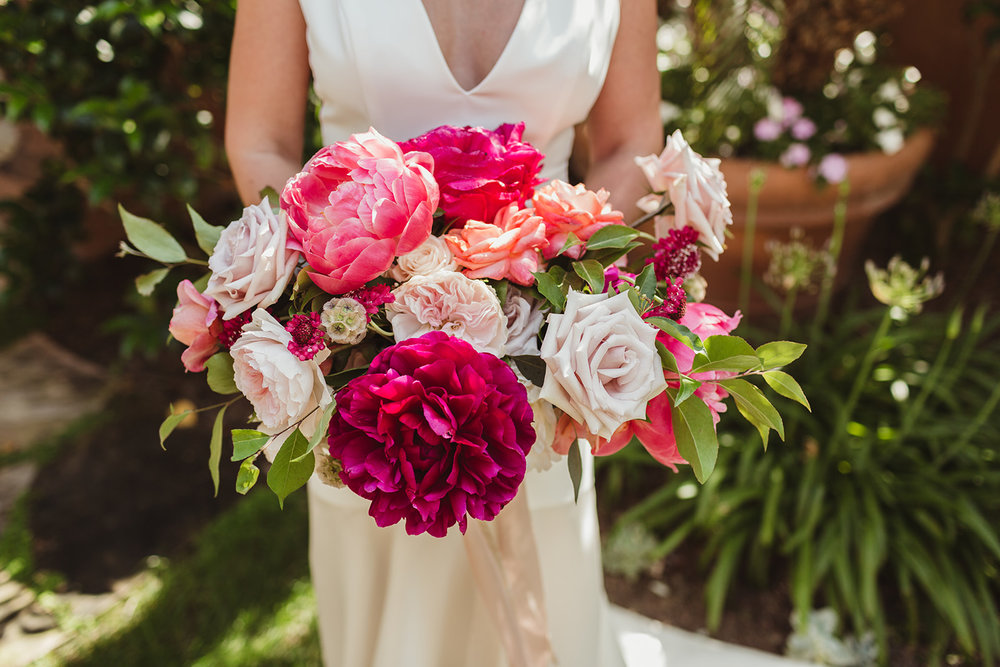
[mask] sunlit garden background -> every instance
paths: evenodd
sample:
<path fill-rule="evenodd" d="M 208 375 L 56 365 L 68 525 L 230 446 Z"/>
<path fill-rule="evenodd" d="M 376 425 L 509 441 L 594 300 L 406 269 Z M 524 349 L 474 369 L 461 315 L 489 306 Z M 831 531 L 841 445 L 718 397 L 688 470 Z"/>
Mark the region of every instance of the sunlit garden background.
<path fill-rule="evenodd" d="M 736 221 L 726 254 L 704 270 L 712 303 L 744 313 L 738 333 L 754 343 L 781 338 L 809 343 L 805 356 L 788 369 L 802 385 L 812 410 L 782 403 L 784 438 L 767 442 L 735 414 L 722 416 L 718 465 L 704 486 L 686 468 L 674 475 L 637 447 L 599 465 L 599 484 L 609 594 L 615 602 L 680 627 L 829 665 L 992 665 L 1000 662 L 1000 339 L 995 269 L 1000 256 L 1000 4 L 995 0 L 833 0 L 674 0 L 661 2 L 658 40 L 665 130 L 680 129 L 697 151 L 722 158 Z M 242 497 L 234 491 L 236 464 L 225 465 L 217 498 L 206 464 L 212 424 L 205 417 L 182 424 L 161 451 L 157 429 L 168 407 L 213 402 L 202 376 L 185 375 L 174 350 L 163 350 L 180 270 L 157 282 L 151 261 L 116 255 L 122 235 L 117 206 L 157 221 L 194 246 L 186 202 L 214 224 L 225 224 L 241 211 L 221 148 L 226 72 L 234 2 L 111 0 L 97 3 L 0 0 L 0 633 L 0 664 L 282 664 L 320 664 L 306 554 L 305 501 L 300 493 L 280 508 L 265 488 Z M 307 154 L 319 146 L 310 121 Z M 225 426 L 238 428 L 247 415 L 233 414 Z"/>

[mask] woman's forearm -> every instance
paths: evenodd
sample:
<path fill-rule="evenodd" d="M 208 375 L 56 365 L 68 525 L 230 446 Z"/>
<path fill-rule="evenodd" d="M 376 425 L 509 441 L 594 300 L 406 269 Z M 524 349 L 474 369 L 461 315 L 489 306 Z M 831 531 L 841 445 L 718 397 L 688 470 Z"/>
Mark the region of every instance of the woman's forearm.
<path fill-rule="evenodd" d="M 239 195 L 244 204 L 259 203 L 262 190 L 269 187 L 280 193 L 287 180 L 301 169 L 300 161 L 275 152 L 260 151 L 232 152 L 229 159 Z M 273 206 L 278 202 L 271 202 Z"/>

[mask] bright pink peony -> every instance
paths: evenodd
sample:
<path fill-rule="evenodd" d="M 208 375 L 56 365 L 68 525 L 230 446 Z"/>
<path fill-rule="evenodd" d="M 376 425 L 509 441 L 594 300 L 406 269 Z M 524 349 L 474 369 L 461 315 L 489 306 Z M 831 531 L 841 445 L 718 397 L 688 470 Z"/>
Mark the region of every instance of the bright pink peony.
<path fill-rule="evenodd" d="M 559 180 L 553 180 L 535 193 L 533 201 L 535 211 L 545 222 L 548 244 L 543 254 L 546 259 L 550 259 L 560 253 L 571 233 L 583 242 L 568 249 L 565 254 L 573 258 L 579 258 L 585 250 L 585 243 L 598 229 L 611 224 L 621 224 L 623 220 L 622 212 L 613 210 L 608 202 L 609 194 L 606 190 L 590 191 L 581 183 L 574 186 Z"/>
<path fill-rule="evenodd" d="M 399 145 L 405 151 L 422 151 L 432 155 L 434 163 L 434 176 L 440 188 L 441 196 L 440 204 L 448 221 L 463 224 L 468 220 L 492 221 L 498 211 L 512 203 L 522 205 L 532 196 L 534 189 L 541 181 L 538 176 L 543 155 L 528 143 L 521 141 L 524 123 L 502 125 L 492 131 L 479 127 L 442 126 Z"/>
<path fill-rule="evenodd" d="M 527 286 L 536 282 L 532 273 L 539 269 L 539 251 L 547 244 L 543 220 L 528 209 L 519 209 L 515 203 L 498 211 L 492 224 L 473 220 L 468 221 L 464 227 L 443 237 L 457 262 L 464 270 L 465 275 L 473 279 L 490 278 L 498 280 L 507 278 L 518 284 Z"/>
<path fill-rule="evenodd" d="M 396 256 L 406 254 L 421 245 L 430 235 L 433 215 L 438 205 L 439 189 L 431 173 L 432 159 L 425 153 L 403 153 L 398 145 L 373 130 L 321 149 L 286 185 L 281 195 L 281 206 L 289 217 L 289 247 L 303 252 L 311 268 L 310 276 L 319 288 L 337 296 L 360 287 L 388 269 Z"/>
<path fill-rule="evenodd" d="M 380 527 L 405 521 L 407 534 L 427 533 L 442 538 L 455 523 L 464 534 L 468 517 L 490 521 L 515 495 L 526 471 L 525 458 L 535 439 L 527 394 L 511 369 L 494 355 L 476 352 L 470 344 L 437 331 L 390 346 L 374 358 L 367 374 L 353 380 L 337 393 L 337 407 L 329 428 L 330 455 L 342 463 L 341 478 L 350 489 L 371 502 L 369 513 Z"/>
<path fill-rule="evenodd" d="M 172 318 L 169 324 L 169 331 L 176 339 L 188 346 L 180 357 L 186 370 L 193 372 L 203 371 L 205 362 L 220 349 L 219 337 L 222 332 L 222 324 L 218 317 L 218 305 L 214 300 L 199 293 L 191 281 L 185 279 L 177 285 L 178 305 L 174 308 Z"/>

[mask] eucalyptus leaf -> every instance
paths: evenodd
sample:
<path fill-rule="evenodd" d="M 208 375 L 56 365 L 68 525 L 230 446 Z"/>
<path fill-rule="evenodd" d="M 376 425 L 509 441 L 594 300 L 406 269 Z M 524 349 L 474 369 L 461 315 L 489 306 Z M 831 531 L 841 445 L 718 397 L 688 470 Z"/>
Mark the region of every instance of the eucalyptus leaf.
<path fill-rule="evenodd" d="M 785 397 L 796 401 L 811 411 L 811 407 L 807 398 L 797 381 L 790 374 L 777 370 L 770 370 L 762 373 L 765 381 L 775 392 Z"/>
<path fill-rule="evenodd" d="M 235 385 L 234 378 L 233 361 L 231 355 L 227 352 L 219 352 L 211 357 L 205 364 L 207 372 L 207 382 L 210 388 L 217 393 L 227 395 L 238 393 L 239 389 Z"/>
<path fill-rule="evenodd" d="M 705 349 L 702 340 L 685 326 L 678 323 L 668 318 L 660 317 L 650 317 L 645 319 L 646 322 L 658 328 L 687 346 L 697 353 L 704 353 Z"/>
<path fill-rule="evenodd" d="M 308 447 L 308 441 L 297 427 L 285 440 L 275 458 L 267 475 L 267 485 L 276 495 L 282 508 L 284 500 L 290 494 L 304 485 L 312 474 L 315 466 L 313 453 Z M 302 457 L 303 453 L 308 456 Z"/>
<path fill-rule="evenodd" d="M 119 204 L 119 212 L 128 239 L 135 248 L 154 260 L 169 264 L 181 263 L 187 260 L 183 247 L 160 225 L 148 219 L 137 216 L 127 211 L 123 206 Z"/>
<path fill-rule="evenodd" d="M 623 248 L 640 235 L 638 231 L 623 225 L 608 225 L 600 229 L 591 236 L 587 241 L 587 247 L 588 251 L 611 248 Z"/>
<path fill-rule="evenodd" d="M 159 427 L 159 437 L 161 448 L 165 449 L 165 441 L 176 428 L 186 417 L 194 412 L 193 410 L 185 410 L 176 414 L 171 404 L 170 409 L 171 414 L 166 417 Z"/>
<path fill-rule="evenodd" d="M 258 480 L 260 471 L 255 464 L 253 458 L 248 458 L 244 460 L 239 469 L 235 485 L 235 489 L 239 494 L 244 495 L 251 490 Z"/>
<path fill-rule="evenodd" d="M 699 482 L 704 484 L 714 469 L 718 453 L 718 442 L 711 411 L 702 400 L 689 400 L 672 407 L 672 423 L 679 453 L 690 464 L 695 475 Z"/>
<path fill-rule="evenodd" d="M 546 371 L 546 364 L 539 356 L 533 355 L 517 355 L 509 357 L 514 361 L 517 368 L 524 377 L 537 386 L 541 387 L 544 383 Z"/>
<path fill-rule="evenodd" d="M 233 454 L 230 461 L 241 461 L 256 454 L 270 440 L 271 436 L 252 429 L 234 429 L 231 433 L 233 445 Z"/>
<path fill-rule="evenodd" d="M 223 406 L 217 414 L 213 426 L 210 444 L 210 451 L 208 463 L 214 487 L 214 495 L 218 495 L 220 479 L 219 466 L 221 459 L 222 441 L 223 421 L 227 406 Z"/>
<path fill-rule="evenodd" d="M 135 278 L 135 283 L 138 293 L 143 296 L 150 296 L 153 292 L 156 286 L 166 277 L 170 270 L 167 266 L 139 276 Z"/>
<path fill-rule="evenodd" d="M 586 281 L 592 293 L 598 294 L 603 292 L 605 280 L 604 275 L 604 267 L 597 260 L 590 259 L 580 261 L 576 261 L 572 265 L 574 272 Z"/>
<path fill-rule="evenodd" d="M 768 429 L 774 429 L 782 440 L 784 439 L 784 426 L 780 415 L 763 394 L 756 386 L 743 379 L 733 378 L 718 381 L 732 395 L 741 414 L 761 432 L 763 443 L 766 449 Z"/>
<path fill-rule="evenodd" d="M 756 353 L 760 359 L 764 370 L 768 370 L 784 366 L 794 361 L 800 357 L 807 347 L 805 344 L 788 341 L 775 341 L 766 343 L 757 348 Z"/>
<path fill-rule="evenodd" d="M 198 245 L 207 255 L 211 256 L 224 228 L 207 223 L 202 216 L 198 213 L 188 204 L 187 209 L 193 225 Z"/>
<path fill-rule="evenodd" d="M 567 463 L 570 476 L 573 485 L 574 497 L 574 502 L 578 502 L 579 494 L 582 478 L 582 458 L 579 443 L 579 439 L 575 438 L 570 446 L 567 455 Z"/>
<path fill-rule="evenodd" d="M 713 335 L 704 340 L 705 352 L 696 356 L 693 362 L 691 373 L 715 371 L 722 371 L 743 372 L 756 369 L 761 365 L 761 361 L 756 352 L 745 340 L 737 336 L 727 335 Z"/>

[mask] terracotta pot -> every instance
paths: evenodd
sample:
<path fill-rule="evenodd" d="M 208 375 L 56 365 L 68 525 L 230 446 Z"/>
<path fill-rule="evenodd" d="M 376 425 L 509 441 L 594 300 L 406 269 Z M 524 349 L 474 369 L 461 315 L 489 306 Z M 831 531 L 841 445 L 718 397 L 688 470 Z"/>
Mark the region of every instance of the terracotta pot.
<path fill-rule="evenodd" d="M 787 169 L 775 163 L 725 157 L 721 163 L 732 207 L 734 222 L 730 229 L 733 235 L 718 263 L 704 257 L 702 273 L 709 282 L 707 300 L 725 310 L 732 311 L 738 306 L 747 207 L 751 174 L 758 168 L 763 170 L 766 179 L 759 195 L 753 254 L 752 275 L 759 280 L 767 269 L 769 257 L 766 247 L 769 241 L 788 242 L 791 228 L 798 227 L 803 231 L 805 239 L 815 247 L 819 247 L 831 237 L 839 188 L 835 185 L 818 185 L 806 168 Z M 838 267 L 838 284 L 849 278 L 874 217 L 895 203 L 908 191 L 917 172 L 928 156 L 935 137 L 930 130 L 920 130 L 910 137 L 899 152 L 889 156 L 880 152 L 860 153 L 846 156 L 850 186 L 843 244 Z M 768 308 L 756 290 L 752 289 L 749 311 L 759 313 Z M 808 305 L 808 294 L 798 300 L 799 305 Z"/>

